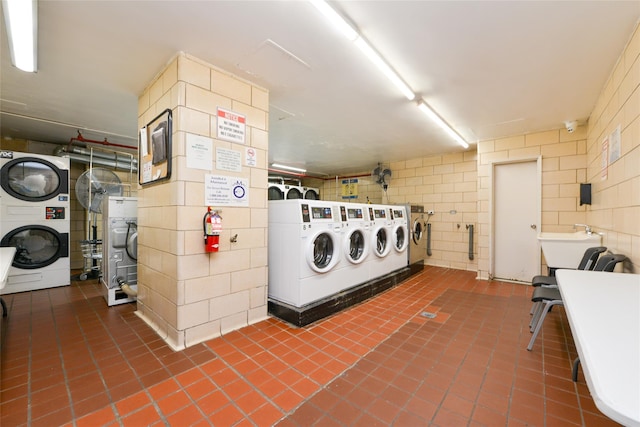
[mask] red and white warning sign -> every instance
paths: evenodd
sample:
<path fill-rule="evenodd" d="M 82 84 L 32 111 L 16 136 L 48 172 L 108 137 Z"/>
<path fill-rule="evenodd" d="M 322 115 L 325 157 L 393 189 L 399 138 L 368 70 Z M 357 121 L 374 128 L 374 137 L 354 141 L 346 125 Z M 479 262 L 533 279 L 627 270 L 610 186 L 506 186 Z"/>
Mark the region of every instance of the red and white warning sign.
<path fill-rule="evenodd" d="M 236 143 L 245 144 L 245 137 L 246 117 L 228 110 L 217 108 L 217 138 L 223 140 Z"/>

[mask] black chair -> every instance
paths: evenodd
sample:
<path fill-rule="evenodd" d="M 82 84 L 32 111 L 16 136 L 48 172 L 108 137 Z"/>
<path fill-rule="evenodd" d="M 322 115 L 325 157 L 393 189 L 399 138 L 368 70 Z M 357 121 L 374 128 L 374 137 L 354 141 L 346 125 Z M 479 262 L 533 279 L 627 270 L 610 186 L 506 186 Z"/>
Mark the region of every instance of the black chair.
<path fill-rule="evenodd" d="M 554 287 L 539 286 L 533 291 L 532 302 L 537 305 L 535 312 L 530 323 L 530 329 L 533 334 L 527 347 L 527 350 L 531 351 L 546 316 L 554 305 L 563 305 L 562 297 L 558 288 Z M 605 254 L 599 258 L 593 270 L 597 271 L 612 272 L 617 264 L 625 260 L 627 256 L 616 254 Z"/>
<path fill-rule="evenodd" d="M 599 247 L 591 247 L 586 250 L 576 270 L 594 270 L 598 257 L 608 249 L 601 246 Z M 557 287 L 556 277 L 554 276 L 536 275 L 532 280 L 532 286 L 537 287 L 541 286 L 550 287 Z M 529 313 L 532 315 L 540 303 L 534 303 Z"/>

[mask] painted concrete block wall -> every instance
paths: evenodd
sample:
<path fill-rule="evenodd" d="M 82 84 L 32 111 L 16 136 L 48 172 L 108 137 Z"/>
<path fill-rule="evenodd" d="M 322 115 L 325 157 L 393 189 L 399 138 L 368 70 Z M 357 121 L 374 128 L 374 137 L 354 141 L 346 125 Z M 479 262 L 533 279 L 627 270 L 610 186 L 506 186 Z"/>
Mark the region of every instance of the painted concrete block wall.
<path fill-rule="evenodd" d="M 139 205 L 138 314 L 149 324 L 175 349 L 180 349 L 264 319 L 267 315 L 267 241 L 268 213 L 267 208 L 268 94 L 266 90 L 220 70 L 189 55 L 179 54 L 150 84 L 139 99 L 139 127 L 143 126 L 168 107 L 173 113 L 172 173 L 170 180 L 139 188 Z M 206 173 L 243 178 L 249 181 L 249 207 L 221 207 L 224 228 L 220 238 L 220 252 L 213 254 L 204 253 L 202 219 L 206 211 L 204 185 Z M 246 116 L 246 144 L 242 145 L 216 139 L 216 119 L 218 106 Z M 187 133 L 213 138 L 213 170 L 188 168 L 185 147 Z M 214 158 L 217 147 L 241 152 L 244 160 L 244 147 L 252 147 L 257 153 L 257 166 L 248 166 L 242 161 L 241 173 L 219 170 Z M 231 236 L 236 236 L 236 242 L 231 242 Z"/>
<path fill-rule="evenodd" d="M 303 180 L 303 184 L 314 188 L 320 188 L 322 200 L 345 202 L 346 203 L 386 203 L 386 198 L 381 186 L 374 181 L 370 176 L 370 172 L 365 171 L 361 173 L 355 173 L 350 176 L 342 176 L 337 178 L 319 179 L 308 179 Z M 349 179 L 357 179 L 357 197 L 353 198 L 343 198 L 343 192 L 342 181 Z"/>
<path fill-rule="evenodd" d="M 474 238 L 477 242 L 476 179 L 476 151 L 471 151 L 451 153 L 411 159 L 403 161 L 389 163 L 394 176 L 387 191 L 389 204 L 411 204 L 424 206 L 425 212 L 432 209 L 435 214 L 428 219 L 432 227 L 431 236 L 431 245 L 432 255 L 426 257 L 425 264 L 451 268 L 475 271 L 477 267 L 475 252 L 478 244 L 473 244 L 474 260 L 469 260 L 469 233 L 466 226 L 473 224 L 475 229 Z"/>
<path fill-rule="evenodd" d="M 478 277 L 488 280 L 490 269 L 490 243 L 491 209 L 490 190 L 493 184 L 491 180 L 491 169 L 494 163 L 517 161 L 542 157 L 542 176 L 541 231 L 554 232 L 572 232 L 574 223 L 585 223 L 588 206 L 579 204 L 579 184 L 586 182 L 586 126 L 580 126 L 571 134 L 565 128 L 493 140 L 478 142 L 478 181 L 477 186 L 479 223 L 478 256 Z"/>
<path fill-rule="evenodd" d="M 612 251 L 626 255 L 630 260 L 624 267 L 626 271 L 640 273 L 640 29 L 637 27 L 601 93 L 589 120 L 587 140 L 587 180 L 592 183 L 593 195 L 593 204 L 587 215 L 588 223 L 594 225 L 596 230 L 604 233 L 603 243 Z M 618 126 L 620 130 L 620 154 L 618 159 L 611 163 L 607 162 L 606 178 L 603 178 L 602 148 L 603 142 Z"/>

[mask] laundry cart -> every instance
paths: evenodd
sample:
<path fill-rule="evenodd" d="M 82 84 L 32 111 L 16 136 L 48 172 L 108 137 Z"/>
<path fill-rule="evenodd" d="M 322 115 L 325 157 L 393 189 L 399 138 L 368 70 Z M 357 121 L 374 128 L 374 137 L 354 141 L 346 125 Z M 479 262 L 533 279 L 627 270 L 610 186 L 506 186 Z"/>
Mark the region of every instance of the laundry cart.
<path fill-rule="evenodd" d="M 80 244 L 84 262 L 83 267 L 83 272 L 77 277 L 81 280 L 86 280 L 89 278 L 95 278 L 99 277 L 102 257 L 102 241 L 98 239 L 91 239 L 89 240 L 81 240 Z"/>

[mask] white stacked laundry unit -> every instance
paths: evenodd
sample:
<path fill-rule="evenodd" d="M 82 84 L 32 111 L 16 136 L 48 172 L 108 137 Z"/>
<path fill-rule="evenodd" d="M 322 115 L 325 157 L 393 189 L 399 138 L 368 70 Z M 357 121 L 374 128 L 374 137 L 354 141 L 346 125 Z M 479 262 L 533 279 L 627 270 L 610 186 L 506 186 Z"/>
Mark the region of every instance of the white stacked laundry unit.
<path fill-rule="evenodd" d="M 16 247 L 16 252 L 3 293 L 13 293 L 69 285 L 70 279 L 69 236 L 70 230 L 69 159 L 59 157 L 9 151 L 0 151 L 0 245 Z"/>

